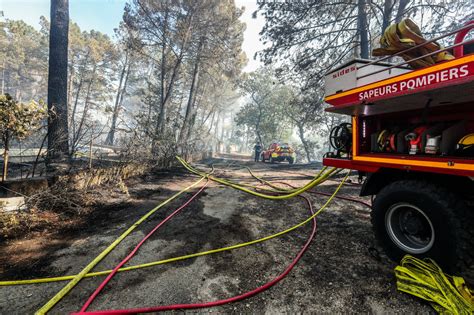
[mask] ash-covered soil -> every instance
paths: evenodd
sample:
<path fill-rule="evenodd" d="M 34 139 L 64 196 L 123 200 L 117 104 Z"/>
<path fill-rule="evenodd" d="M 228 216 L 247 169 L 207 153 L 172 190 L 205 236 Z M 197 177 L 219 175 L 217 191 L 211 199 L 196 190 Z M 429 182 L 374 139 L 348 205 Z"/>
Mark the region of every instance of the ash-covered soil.
<path fill-rule="evenodd" d="M 396 290 L 393 271 L 395 264 L 385 256 L 374 240 L 370 223 L 370 209 L 361 204 L 338 199 L 333 201 L 317 220 L 317 234 L 309 249 L 287 278 L 265 292 L 243 301 L 218 307 L 198 310 L 199 312 L 240 313 L 398 313 L 432 313 L 431 307 L 426 303 Z M 280 274 L 292 260 L 305 242 L 311 230 L 311 224 L 307 225 L 291 233 L 256 245 L 216 254 L 128 272 L 118 273 L 88 310 L 115 309 L 210 301 L 234 296 L 256 288 Z M 2 254 L 0 260 L 1 280 L 24 279 L 75 274 L 81 270 L 135 221 L 161 201 L 197 179 L 181 170 L 177 172 L 162 172 L 127 181 L 130 199 L 112 195 L 73 228 L 56 228 L 44 233 L 36 233 L 0 245 Z M 153 235 L 127 265 L 134 265 L 231 245 L 259 238 L 278 232 L 302 221 L 310 215 L 302 198 L 279 201 L 261 199 L 236 190 L 211 183 L 204 193 Z M 226 159 L 208 161 L 204 163 L 215 163 L 217 174 L 243 182 L 257 184 L 242 166 L 247 166 L 266 179 L 283 181 L 302 187 L 319 169 L 321 165 L 274 165 Z M 67 282 L 0 287 L 0 314 L 31 314 L 54 296 Z M 115 267 L 152 228 L 190 197 L 191 191 L 166 206 L 141 225 L 93 270 L 99 271 Z M 52 310 L 51 314 L 62 314 L 77 311 L 104 278 L 85 278 Z M 328 200 L 327 196 L 307 194 L 316 210 Z M 359 186 L 345 185 L 339 195 L 358 197 Z M 338 181 L 328 181 L 314 191 L 332 193 L 338 185 Z"/>

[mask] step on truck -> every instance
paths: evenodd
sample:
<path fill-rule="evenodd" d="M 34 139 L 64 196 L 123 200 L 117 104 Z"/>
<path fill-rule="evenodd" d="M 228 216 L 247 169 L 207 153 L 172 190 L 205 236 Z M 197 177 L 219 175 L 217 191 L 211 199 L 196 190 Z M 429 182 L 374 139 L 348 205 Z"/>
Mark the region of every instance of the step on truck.
<path fill-rule="evenodd" d="M 323 165 L 358 171 L 363 181 L 360 196 L 373 196 L 371 219 L 375 236 L 389 257 L 398 262 L 406 254 L 435 259 L 442 267 L 451 272 L 472 268 L 474 253 L 474 80 L 474 40 L 469 39 L 474 28 L 474 20 L 457 29 L 432 40 L 415 41 L 411 47 L 375 61 L 355 59 L 331 71 L 326 75 L 325 92 L 325 102 L 330 105 L 326 110 L 331 113 L 346 115 L 351 118 L 331 130 L 330 142 L 335 151 L 325 154 Z M 386 61 L 401 55 L 405 61 L 396 63 Z M 437 43 L 439 39 L 453 43 L 444 48 Z M 444 58 L 436 60 L 440 53 Z"/>

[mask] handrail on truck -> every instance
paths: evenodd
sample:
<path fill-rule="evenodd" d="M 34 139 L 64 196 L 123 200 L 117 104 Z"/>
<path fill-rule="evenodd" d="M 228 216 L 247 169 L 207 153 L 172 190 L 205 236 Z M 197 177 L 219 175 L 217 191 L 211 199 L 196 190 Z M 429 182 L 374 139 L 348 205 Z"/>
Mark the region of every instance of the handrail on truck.
<path fill-rule="evenodd" d="M 457 34 L 455 38 L 454 45 L 432 52 L 416 58 L 414 58 L 392 66 L 357 77 L 359 79 L 366 77 L 398 67 L 402 66 L 414 61 L 437 54 L 441 52 L 453 49 L 454 54 L 455 58 L 461 58 L 464 54 L 464 45 L 474 43 L 474 38 L 473 40 L 463 41 L 465 37 L 471 29 L 474 29 L 474 20 L 467 23 L 462 27 L 443 35 L 436 37 L 421 44 L 411 47 L 407 49 L 394 54 L 386 56 L 382 58 L 372 61 L 357 68 L 358 70 L 371 65 L 376 64 L 382 61 L 387 60 L 391 58 L 425 46 L 438 40 L 452 35 Z"/>
<path fill-rule="evenodd" d="M 453 48 L 457 48 L 464 45 L 469 44 L 474 44 L 474 39 L 470 40 L 453 45 L 424 55 L 419 57 L 408 60 L 398 64 L 393 65 L 389 67 L 369 73 L 359 77 L 356 78 L 359 79 L 373 75 L 379 73 L 407 64 L 411 62 L 416 61 L 425 57 L 428 57 L 436 54 L 441 52 L 449 50 Z M 361 67 L 357 68 L 360 69 Z"/>

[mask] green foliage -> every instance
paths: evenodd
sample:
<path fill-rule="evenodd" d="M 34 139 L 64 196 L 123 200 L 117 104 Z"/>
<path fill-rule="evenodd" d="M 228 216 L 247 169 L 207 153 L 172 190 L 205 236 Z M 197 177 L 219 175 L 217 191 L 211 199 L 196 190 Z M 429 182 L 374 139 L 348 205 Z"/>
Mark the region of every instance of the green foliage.
<path fill-rule="evenodd" d="M 150 71 L 146 78 L 146 86 L 142 90 L 142 100 L 148 108 L 141 116 L 146 120 L 139 125 L 146 125 L 148 130 L 146 134 L 155 138 L 154 143 L 168 135 L 175 136 L 182 143 L 213 137 L 215 141 L 219 136 L 218 127 L 220 114 L 226 105 L 232 104 L 235 97 L 234 86 L 246 61 L 246 57 L 241 48 L 245 26 L 239 19 L 243 11 L 235 7 L 234 1 L 211 0 L 154 1 L 133 0 L 126 4 L 124 18 L 124 26 L 133 51 L 142 57 L 145 65 Z"/>
<path fill-rule="evenodd" d="M 2 182 L 6 179 L 8 171 L 8 160 L 9 144 L 12 139 L 23 139 L 30 135 L 39 128 L 41 121 L 47 116 L 47 111 L 44 103 L 41 100 L 39 103 L 32 101 L 26 104 L 15 101 L 9 94 L 0 95 L 0 137 L 3 144 L 4 151 L 3 156 L 3 165 Z"/>
<path fill-rule="evenodd" d="M 1 84 L 4 90 L 0 93 L 9 93 L 19 99 L 38 99 L 46 97 L 46 86 L 47 64 L 48 42 L 47 35 L 36 30 L 31 26 L 22 21 L 8 20 L 0 25 L 0 66 L 3 70 L 1 74 Z"/>
<path fill-rule="evenodd" d="M 68 123 L 70 151 L 93 139 L 93 143 L 104 142 L 108 127 L 116 133 L 116 143 L 126 143 L 128 137 L 141 138 L 137 142 L 148 148 L 156 141 L 182 138 L 183 147 L 188 147 L 195 142 L 209 148 L 235 132 L 226 125 L 229 120 L 230 108 L 235 108 L 239 95 L 236 86 L 247 59 L 241 48 L 245 26 L 240 20 L 242 9 L 236 7 L 233 1 L 210 0 L 158 1 L 131 0 L 127 2 L 123 20 L 116 30 L 118 41 L 113 40 L 104 34 L 93 30 L 84 31 L 74 22 L 69 22 L 68 69 Z M 50 23 L 47 18 L 41 16 L 39 32 L 22 21 L 7 21 L 0 29 L 0 67 L 5 59 L 4 91 L 20 102 L 22 100 L 46 98 L 47 88 L 48 46 Z M 165 129 L 158 128 L 160 120 Z M 35 141 L 37 146 L 42 138 Z"/>
<path fill-rule="evenodd" d="M 32 101 L 28 103 L 20 103 L 14 100 L 9 94 L 0 95 L 0 135 L 5 146 L 8 143 L 10 139 L 23 139 L 38 129 L 42 121 L 46 116 L 47 111 L 45 105 L 42 101 L 38 102 Z"/>
<path fill-rule="evenodd" d="M 285 112 L 290 103 L 291 97 L 291 89 L 278 83 L 276 79 L 271 73 L 269 69 L 261 69 L 258 71 L 250 74 L 241 84 L 241 89 L 247 97 L 248 101 L 237 114 L 235 121 L 239 126 L 246 126 L 258 141 L 265 145 L 273 141 L 278 140 L 287 141 L 292 132 L 292 125 L 288 116 Z"/>

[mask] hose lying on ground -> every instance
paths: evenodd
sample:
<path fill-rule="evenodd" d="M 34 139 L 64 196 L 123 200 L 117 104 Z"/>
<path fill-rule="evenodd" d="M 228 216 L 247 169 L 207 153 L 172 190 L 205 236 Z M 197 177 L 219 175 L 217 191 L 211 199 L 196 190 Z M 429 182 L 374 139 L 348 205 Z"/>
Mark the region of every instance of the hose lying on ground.
<path fill-rule="evenodd" d="M 262 183 L 274 189 L 270 189 L 258 187 L 259 190 L 263 190 L 269 192 L 276 192 L 280 193 L 284 192 L 289 193 L 301 190 L 302 189 L 316 180 L 320 178 L 321 174 L 328 168 L 324 166 L 319 173 L 308 183 L 301 187 L 296 187 L 292 185 L 288 185 L 292 188 L 282 188 L 275 185 L 271 182 L 260 177 L 254 174 L 252 170 L 246 166 L 241 169 L 247 169 L 251 175 L 253 177 Z M 336 196 L 335 198 L 339 199 L 359 203 L 371 209 L 372 205 L 362 200 L 355 198 L 344 196 Z M 256 189 L 257 187 L 253 185 L 249 184 L 241 183 L 236 183 L 232 181 L 227 179 L 222 179 L 227 182 L 239 186 Z M 322 195 L 327 196 L 331 196 L 331 194 L 327 193 L 307 190 L 308 193 Z M 333 181 L 340 182 L 328 177 L 318 183 L 318 185 L 326 181 Z M 344 185 L 356 186 L 360 186 L 360 184 L 349 183 L 345 182 Z"/>
<path fill-rule="evenodd" d="M 327 172 L 316 178 L 301 188 L 284 195 L 272 195 L 264 194 L 253 191 L 238 184 L 216 177 L 209 175 L 207 175 L 200 171 L 194 168 L 189 164 L 185 161 L 179 157 L 176 157 L 184 167 L 194 174 L 208 178 L 216 182 L 226 185 L 253 195 L 259 197 L 267 199 L 277 200 L 288 199 L 298 195 L 312 188 L 326 180 L 330 176 L 342 170 L 335 168 L 331 169 Z"/>
<path fill-rule="evenodd" d="M 313 238 L 316 230 L 315 219 L 318 214 L 324 210 L 340 189 L 347 178 L 347 175 L 342 181 L 332 196 L 316 213 L 313 212 L 311 204 L 308 199 L 304 197 L 311 208 L 312 215 L 307 219 L 291 228 L 279 233 L 274 234 L 279 236 L 287 233 L 298 227 L 302 226 L 310 221 L 313 221 L 313 230 L 309 239 L 293 261 L 286 269 L 283 273 L 271 281 L 253 290 L 243 294 L 230 298 L 211 302 L 190 304 L 180 304 L 161 306 L 150 307 L 122 310 L 103 310 L 95 312 L 87 312 L 87 314 L 130 314 L 162 311 L 184 309 L 192 309 L 210 307 L 216 306 L 238 301 L 252 296 L 264 291 L 277 283 L 285 277 L 293 268 L 307 249 Z M 79 314 L 83 314 L 82 310 Z"/>
<path fill-rule="evenodd" d="M 137 221 L 123 233 L 111 244 L 103 251 L 82 270 L 79 274 L 75 275 L 73 279 L 42 307 L 35 314 L 44 314 L 47 312 L 57 303 L 83 278 L 124 239 L 136 228 L 153 214 L 164 206 L 170 202 L 175 199 L 183 193 L 199 184 L 199 183 L 205 179 L 204 175 L 203 177 L 194 183 L 188 186 L 179 192 L 175 194 L 151 210 Z"/>
<path fill-rule="evenodd" d="M 426 258 L 424 260 L 418 259 L 407 254 L 395 269 L 395 273 L 397 280 L 397 289 L 431 302 L 431 304 L 436 311 L 441 314 L 447 313 L 452 314 L 474 314 L 474 296 L 467 287 L 463 278 L 450 276 L 443 273 L 441 269 L 432 259 Z"/>
<path fill-rule="evenodd" d="M 307 223 L 312 218 L 308 218 L 307 220 L 284 231 L 253 241 L 235 245 L 228 247 L 194 254 L 177 257 L 157 262 L 124 268 L 117 271 L 131 270 L 170 262 L 192 258 L 219 252 L 251 245 L 271 239 L 287 233 Z M 8 283 L 3 282 L 2 285 L 13 284 L 40 283 L 41 282 L 50 282 L 54 280 L 67 280 L 72 279 L 74 283 L 71 288 L 69 285 L 64 288 L 67 289 L 66 293 L 62 290 L 50 301 L 44 307 L 38 311 L 39 315 L 45 312 L 45 308 L 49 307 L 48 310 L 53 306 L 78 282 L 84 277 L 88 276 L 103 275 L 110 273 L 110 271 L 87 274 L 84 271 L 79 274 L 74 276 L 58 277 L 54 279 L 37 279 L 22 281 L 12 281 Z M 315 214 L 315 216 L 323 210 L 327 206 L 334 196 L 339 190 L 341 186 L 339 186 L 337 190 L 324 206 Z M 126 235 L 122 235 L 119 239 L 114 242 L 108 249 L 113 245 L 117 245 Z M 85 268 L 88 269 L 93 263 L 98 264 L 97 258 Z M 329 177 L 333 172 L 324 175 L 323 178 Z M 98 257 L 104 258 L 105 256 L 103 251 Z M 165 202 L 166 203 L 170 201 L 175 195 Z M 202 180 L 202 179 L 192 185 L 193 186 Z M 209 175 L 205 173 L 205 177 L 209 177 Z M 140 224 L 146 218 L 142 218 Z M 145 216 L 147 217 L 152 214 L 150 213 Z M 316 186 L 313 182 L 311 186 Z M 137 226 L 138 221 L 133 228 Z M 79 281 L 75 280 L 80 277 Z M 155 211 L 158 209 L 154 209 L 151 211 Z M 344 183 L 345 179 L 341 184 L 342 185 Z M 164 206 L 163 204 L 158 207 Z M 131 231 L 130 229 L 126 231 Z"/>
<path fill-rule="evenodd" d="M 85 303 L 81 309 L 81 312 L 85 312 L 89 306 L 94 300 L 96 297 L 114 276 L 120 268 L 132 258 L 137 252 L 142 245 L 160 228 L 168 221 L 186 207 L 205 189 L 209 182 L 209 179 L 191 198 L 164 219 L 142 239 L 130 253 L 127 257 L 122 260 L 110 273 L 98 287 L 91 295 Z"/>
<path fill-rule="evenodd" d="M 252 170 L 250 168 L 246 167 L 247 171 L 248 170 L 252 177 L 264 184 L 275 189 L 271 191 L 286 192 L 290 192 L 300 189 L 292 185 L 285 183 L 283 184 L 290 186 L 291 188 L 292 189 L 282 188 L 275 185 L 274 186 L 274 182 L 271 182 L 260 177 L 254 174 Z M 356 198 L 340 196 L 335 196 L 335 198 L 359 203 L 369 208 L 372 208 L 371 204 Z M 327 196 L 331 196 L 331 194 L 326 193 L 322 192 L 312 191 L 306 191 L 309 193 L 322 195 Z M 324 169 L 323 167 L 323 170 L 318 174 L 321 174 Z M 333 180 L 328 178 L 327 180 Z"/>
<path fill-rule="evenodd" d="M 233 185 L 238 186 L 245 188 L 250 188 L 255 190 L 259 190 L 272 193 L 273 194 L 268 196 L 275 196 L 274 193 L 278 193 L 280 195 L 285 195 L 282 193 L 286 193 L 286 194 L 298 191 L 313 183 L 314 181 L 319 180 L 318 185 L 326 181 L 330 180 L 329 177 L 323 178 L 321 181 L 321 175 L 328 167 L 324 167 L 311 181 L 300 187 L 294 187 L 293 185 L 291 189 L 278 189 L 278 187 L 270 186 L 272 185 L 267 185 L 267 181 L 263 182 L 252 174 L 252 176 L 264 184 L 272 187 L 270 188 L 258 187 L 252 184 L 237 182 L 231 180 L 227 178 L 218 178 L 221 180 Z M 243 168 L 247 169 L 251 172 L 250 168 L 244 167 Z"/>
<path fill-rule="evenodd" d="M 269 240 L 275 237 L 285 234 L 285 233 L 280 232 L 253 241 L 237 244 L 227 247 L 215 249 L 166 259 L 122 268 L 118 269 L 117 272 L 130 271 L 169 263 L 198 257 L 208 255 L 252 245 Z M 23 285 L 45 283 L 70 280 L 74 279 L 77 275 L 68 275 L 64 276 L 23 280 L 0 281 L 0 286 Z M 112 270 L 87 273 L 84 277 L 85 278 L 108 275 Z M 332 196 L 325 205 L 320 209 L 324 209 L 333 198 L 337 198 L 336 193 L 327 195 Z M 307 222 L 302 222 L 299 226 L 294 226 L 286 230 L 288 232 L 293 230 L 306 223 Z M 309 218 L 305 221 L 311 220 Z"/>

